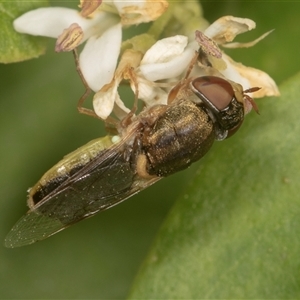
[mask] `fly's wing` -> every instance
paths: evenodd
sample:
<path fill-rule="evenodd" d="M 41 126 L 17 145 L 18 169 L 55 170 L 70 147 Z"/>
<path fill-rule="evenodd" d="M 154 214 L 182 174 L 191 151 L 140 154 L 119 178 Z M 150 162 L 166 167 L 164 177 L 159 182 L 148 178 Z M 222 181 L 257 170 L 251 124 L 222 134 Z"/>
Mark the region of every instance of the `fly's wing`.
<path fill-rule="evenodd" d="M 120 144 L 103 151 L 97 156 L 69 178 L 38 203 L 25 215 L 18 221 L 6 237 L 5 246 L 11 248 L 31 244 L 35 242 L 46 238 L 81 220 L 91 216 L 98 212 L 109 208 L 125 200 L 129 197 L 159 180 L 159 178 L 145 179 L 141 178 L 131 169 L 130 162 L 125 157 L 122 143 L 118 143 Z"/>

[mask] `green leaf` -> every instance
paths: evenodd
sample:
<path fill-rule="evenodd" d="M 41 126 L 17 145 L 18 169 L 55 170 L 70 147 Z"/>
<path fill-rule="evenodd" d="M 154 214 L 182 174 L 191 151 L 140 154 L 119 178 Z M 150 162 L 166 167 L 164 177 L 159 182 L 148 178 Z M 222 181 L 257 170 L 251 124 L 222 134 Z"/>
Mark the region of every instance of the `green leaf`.
<path fill-rule="evenodd" d="M 14 30 L 13 25 L 13 20 L 20 16 L 24 13 L 31 10 L 47 5 L 48 1 L 44 0 L 35 2 L 23 1 L 6 1 L 0 3 L 0 32 L 1 36 L 0 45 L 0 63 L 8 63 L 21 61 L 37 57 L 45 52 L 45 42 L 44 38 L 39 37 L 35 37 L 28 35 L 18 33 Z"/>
<path fill-rule="evenodd" d="M 14 249 L 0 248 L 0 281 L 0 299 L 124 299 L 138 268 L 166 215 L 180 193 L 187 190 L 186 182 L 195 176 L 194 170 L 199 166 L 209 167 L 214 158 L 224 161 L 230 159 L 222 152 L 243 139 L 244 147 L 231 149 L 237 153 L 230 165 L 229 173 L 237 172 L 232 163 L 246 163 L 250 152 L 258 153 L 261 145 L 258 136 L 270 139 L 264 127 L 273 127 L 275 133 L 279 132 L 283 122 L 291 125 L 287 134 L 298 137 L 288 110 L 297 110 L 298 104 L 293 105 L 290 100 L 299 95 L 299 77 L 288 85 L 295 84 L 294 96 L 289 96 L 287 84 L 282 87 L 283 98 L 257 100 L 262 115 L 250 114 L 239 132 L 227 141 L 216 143 L 211 151 L 204 158 L 189 169 L 170 176 L 119 205 L 94 217 L 79 223 L 44 241 L 30 246 Z M 1 143 L 0 202 L 0 238 L 2 242 L 13 225 L 26 211 L 26 190 L 31 186 L 64 155 L 93 139 L 104 135 L 101 122 L 77 113 L 76 104 L 84 89 L 76 73 L 72 53 L 56 53 L 50 50 L 47 55 L 18 64 L 0 65 L 1 83 L 0 120 Z M 206 19 L 211 22 L 224 15 L 252 18 L 257 24 L 257 28 L 238 39 L 246 42 L 273 28 L 277 30 L 253 48 L 231 50 L 231 57 L 244 64 L 264 70 L 279 83 L 299 71 L 297 47 L 295 43 L 299 36 L 298 22 L 300 2 L 295 2 L 291 5 L 273 0 L 269 1 L 202 1 Z M 216 241 L 218 237 L 217 222 L 221 222 L 225 232 L 231 231 L 228 223 L 223 225 L 226 209 L 230 203 L 239 212 L 226 217 L 245 225 L 239 218 L 252 218 L 250 209 L 244 214 L 242 207 L 250 202 L 241 203 L 232 197 L 232 203 L 224 201 L 219 194 L 227 192 L 228 186 L 220 190 L 218 181 L 225 179 L 218 173 L 211 182 L 203 177 L 207 172 L 199 174 L 202 182 L 191 191 L 206 191 L 206 184 L 215 189 L 215 196 L 203 202 L 203 211 L 208 219 L 207 223 Z M 278 288 L 286 289 L 286 294 L 297 296 L 295 290 L 300 283 L 296 273 L 299 268 L 297 254 L 289 255 L 285 265 L 281 264 L 282 256 L 273 263 L 274 268 L 265 277 L 278 277 L 278 284 L 264 286 L 279 297 Z M 202 284 L 208 278 L 201 267 L 198 271 L 204 276 L 199 280 L 197 265 L 183 273 L 187 289 L 189 280 Z M 177 285 L 173 267 L 164 278 L 153 272 L 153 277 L 168 289 L 172 288 L 172 281 Z M 286 245 L 290 251 L 298 251 L 299 236 L 292 232 L 298 227 L 295 223 L 286 236 L 291 240 Z M 210 240 L 201 241 L 202 231 L 198 231 L 195 243 L 202 251 L 210 245 Z M 218 204 L 223 206 L 225 211 L 216 210 L 217 221 L 210 217 L 212 212 L 205 207 Z M 53 5 L 76 8 L 78 1 L 61 2 L 53 1 Z M 253 285 L 246 270 L 238 279 L 244 285 Z M 182 253 L 171 253 L 174 264 L 181 264 Z M 225 277 L 220 259 L 215 260 L 215 269 Z M 227 239 L 233 250 L 238 246 L 233 235 Z M 248 189 L 252 189 L 253 181 L 262 185 L 260 176 L 247 183 Z M 287 212 L 278 210 L 278 222 L 282 223 Z M 250 167 L 261 171 L 263 163 L 258 160 Z M 262 272 L 263 266 L 251 265 L 256 274 Z M 268 145 L 268 152 L 273 152 L 274 144 L 264 140 Z M 288 198 L 283 198 L 282 205 L 293 205 Z M 210 289 L 223 290 L 212 281 Z M 170 244 L 176 233 L 165 236 Z M 289 153 L 292 145 L 287 144 L 282 151 Z M 290 173 L 294 188 L 297 178 Z M 263 235 L 259 243 L 267 243 L 267 239 Z M 122 99 L 134 99 L 130 95 L 123 95 Z M 294 205 L 294 215 L 298 212 L 299 205 Z M 246 164 L 242 172 L 250 172 Z M 187 247 L 185 236 L 184 241 L 177 241 Z M 54 49 L 54 39 L 48 48 Z M 238 189 L 241 183 L 240 178 L 236 183 Z M 271 226 L 269 239 L 273 237 Z M 267 249 L 271 254 L 275 247 Z M 259 195 L 257 206 L 262 202 Z M 141 283 L 142 275 L 135 285 Z M 259 294 L 254 284 L 252 289 Z M 188 276 L 193 272 L 195 279 Z M 274 115 L 280 116 L 280 123 Z M 250 256 L 246 247 L 244 252 Z M 149 292 L 145 298 L 154 294 Z M 209 172 L 215 172 L 212 166 Z M 131 295 L 138 295 L 136 290 Z M 252 296 L 244 294 L 243 298 Z M 257 242 L 254 237 L 251 242 Z M 167 293 L 161 293 L 160 298 Z M 248 229 L 243 227 L 246 234 Z"/>
<path fill-rule="evenodd" d="M 180 299 L 258 298 L 300 298 L 299 274 L 300 258 L 299 254 L 300 242 L 300 204 L 299 189 L 300 175 L 299 171 L 300 157 L 300 128 L 299 115 L 300 73 L 286 82 L 281 87 L 282 98 L 270 98 L 259 101 L 261 116 L 252 114 L 247 117 L 241 130 L 232 138 L 215 146 L 199 169 L 197 174 L 186 191 L 180 197 L 163 225 L 153 246 L 136 279 L 129 299 Z"/>

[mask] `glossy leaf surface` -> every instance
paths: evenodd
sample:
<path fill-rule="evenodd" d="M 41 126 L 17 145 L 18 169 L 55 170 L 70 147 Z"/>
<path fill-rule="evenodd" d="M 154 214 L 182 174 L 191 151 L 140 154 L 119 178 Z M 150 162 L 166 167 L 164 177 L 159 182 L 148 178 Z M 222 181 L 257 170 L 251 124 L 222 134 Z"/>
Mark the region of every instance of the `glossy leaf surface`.
<path fill-rule="evenodd" d="M 209 153 L 205 164 L 201 166 L 189 187 L 181 196 L 166 220 L 134 284 L 130 299 L 145 298 L 157 299 L 238 298 L 283 298 L 300 296 L 300 289 L 298 284 L 300 260 L 299 255 L 300 239 L 300 199 L 298 189 L 300 178 L 299 166 L 300 162 L 299 142 L 300 128 L 299 115 L 300 111 L 299 98 L 300 73 L 282 85 L 280 99 L 264 99 L 260 106 L 262 115 L 250 115 L 237 136 L 217 146 L 222 155 L 216 157 L 214 153 Z"/>
<path fill-rule="evenodd" d="M 239 132 L 227 141 L 215 144 L 208 155 L 194 167 L 163 180 L 115 208 L 102 213 L 40 243 L 30 246 L 11 250 L 0 246 L 0 280 L 0 298 L 45 298 L 124 299 L 135 275 L 165 217 L 178 195 L 187 195 L 192 198 L 192 193 L 209 189 L 210 201 L 202 199 L 203 209 L 196 209 L 201 214 L 192 220 L 197 224 L 206 218 L 208 242 L 198 237 L 201 245 L 186 243 L 186 252 L 178 252 L 178 248 L 168 249 L 174 247 L 174 239 L 184 248 L 184 243 L 190 239 L 185 226 L 173 233 L 166 229 L 162 233 L 167 240 L 162 249 L 171 264 L 153 278 L 162 279 L 162 274 L 168 274 L 163 279 L 164 286 L 149 288 L 154 279 L 146 275 L 136 282 L 132 295 L 143 295 L 145 299 L 153 296 L 153 289 L 171 293 L 177 278 L 172 272 L 179 269 L 174 264 L 183 262 L 182 255 L 190 250 L 190 259 L 196 250 L 204 251 L 210 245 L 216 245 L 215 250 L 211 247 L 203 264 L 215 269 L 205 273 L 200 268 L 201 280 L 195 267 L 191 267 L 192 274 L 186 269 L 182 269 L 187 293 L 196 294 L 191 288 L 199 284 L 204 292 L 196 297 L 213 296 L 224 287 L 242 291 L 244 287 L 252 290 L 248 297 L 256 293 L 261 298 L 269 292 L 279 298 L 298 298 L 299 266 L 297 220 L 291 223 L 299 213 L 294 182 L 299 182 L 298 162 L 291 149 L 300 148 L 297 126 L 300 113 L 298 104 L 300 92 L 299 77 L 291 80 L 287 92 L 287 86 L 281 88 L 282 98 L 257 100 L 261 115 L 252 114 L 247 117 Z M 1 143 L 0 235 L 2 242 L 13 224 L 26 210 L 26 191 L 48 169 L 66 154 L 89 141 L 105 134 L 100 123 L 96 120 L 77 114 L 76 105 L 83 88 L 75 71 L 73 58 L 68 54 L 55 54 L 53 41 L 45 56 L 27 62 L 0 66 L 1 78 L 0 123 Z M 299 70 L 297 41 L 299 37 L 299 2 L 288 5 L 284 2 L 223 1 L 217 3 L 203 2 L 204 14 L 211 23 L 224 14 L 251 18 L 257 22 L 257 29 L 240 37 L 240 41 L 248 41 L 273 28 L 274 32 L 253 48 L 227 51 L 235 60 L 267 71 L 279 84 Z M 277 179 L 278 187 L 273 184 L 274 172 L 277 168 L 274 159 L 278 157 L 290 164 L 293 159 L 289 185 Z M 256 193 L 257 203 L 238 202 L 230 191 L 235 190 L 240 191 L 240 176 L 244 186 L 247 173 L 247 192 Z M 225 260 L 221 263 L 216 254 L 223 247 L 231 250 L 226 257 L 237 276 L 228 275 L 228 282 L 226 286 Z M 270 183 L 261 193 L 265 181 L 256 178 L 258 172 L 266 175 Z M 213 274 L 223 276 L 223 285 L 209 280 Z M 186 183 L 194 179 L 196 167 L 200 168 L 199 179 L 190 186 Z M 280 250 L 286 245 L 289 250 L 288 256 L 279 255 L 274 245 Z M 239 243 L 242 233 L 236 234 L 237 226 L 250 240 Z M 274 197 L 267 201 L 267 212 L 261 197 L 267 197 L 270 193 Z M 236 177 L 236 181 L 223 178 L 220 173 Z M 272 199 L 278 199 L 282 190 L 287 197 L 278 202 Z M 245 266 L 242 273 L 235 271 L 243 262 Z M 64 6 L 69 3 L 54 1 L 53 5 Z M 288 138 L 292 143 L 276 143 L 282 139 Z M 262 251 L 247 251 L 261 245 Z M 227 183 L 219 192 L 216 187 L 220 187 L 223 180 Z M 258 290 L 258 284 L 264 287 L 265 294 Z M 182 219 L 180 210 L 176 209 L 178 220 Z M 258 218 L 257 206 L 264 213 Z M 185 216 L 195 216 L 193 212 L 188 213 L 185 208 Z M 215 158 L 219 165 L 209 166 Z M 202 178 L 207 173 L 213 181 Z M 257 263 L 246 264 L 249 258 Z M 257 229 L 251 231 L 248 222 Z M 237 160 L 240 167 L 232 167 Z M 285 223 L 287 231 L 280 230 Z M 246 160 L 249 155 L 256 160 Z M 271 154 L 277 146 L 276 155 Z M 122 100 L 128 96 L 123 94 Z M 263 168 L 274 164 L 271 168 Z M 175 219 L 174 212 L 171 221 Z"/>
<path fill-rule="evenodd" d="M 30 10 L 47 5 L 49 1 L 43 0 L 37 2 L 33 2 L 21 0 L 16 1 L 2 1 L 0 4 L 0 32 L 1 36 L 0 51 L 0 63 L 8 63 L 21 61 L 34 58 L 39 56 L 45 52 L 45 40 L 39 37 L 35 37 L 18 33 L 14 30 L 13 25 L 13 20 L 24 13 Z"/>

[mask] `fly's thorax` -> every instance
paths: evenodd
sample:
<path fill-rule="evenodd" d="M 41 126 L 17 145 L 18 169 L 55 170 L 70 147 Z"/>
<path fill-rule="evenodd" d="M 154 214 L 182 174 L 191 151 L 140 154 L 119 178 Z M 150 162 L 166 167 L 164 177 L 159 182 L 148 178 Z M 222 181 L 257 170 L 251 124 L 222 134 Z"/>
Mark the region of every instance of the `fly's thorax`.
<path fill-rule="evenodd" d="M 213 143 L 215 138 L 214 127 L 213 123 L 204 109 L 200 106 L 187 99 L 179 98 L 179 94 L 177 100 L 168 106 L 164 113 L 159 116 L 153 126 L 145 129 L 142 143 L 144 152 L 148 160 L 147 171 L 149 175 L 167 176 L 181 170 L 185 169 L 192 163 L 200 159 L 209 150 Z"/>

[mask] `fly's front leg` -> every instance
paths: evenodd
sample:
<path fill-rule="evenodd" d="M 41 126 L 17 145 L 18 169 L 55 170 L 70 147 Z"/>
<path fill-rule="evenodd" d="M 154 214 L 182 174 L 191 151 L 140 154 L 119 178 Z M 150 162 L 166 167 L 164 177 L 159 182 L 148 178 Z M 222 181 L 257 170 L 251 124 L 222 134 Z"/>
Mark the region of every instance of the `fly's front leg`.
<path fill-rule="evenodd" d="M 183 79 L 178 82 L 171 90 L 169 93 L 167 103 L 168 101 L 168 104 L 172 103 L 182 88 L 186 87 L 189 82 L 189 80 L 188 80 L 194 66 L 197 62 L 199 54 L 200 53 L 196 51 L 193 57 L 188 66 L 188 68 L 185 75 Z"/>
<path fill-rule="evenodd" d="M 75 61 L 76 69 L 85 88 L 85 92 L 84 93 L 80 98 L 77 105 L 77 108 L 79 112 L 80 113 L 102 120 L 93 110 L 83 107 L 83 104 L 88 97 L 92 91 L 85 79 L 80 67 L 78 53 L 76 47 L 73 51 L 73 53 Z M 115 128 L 118 123 L 116 120 L 109 116 L 108 116 L 106 120 L 104 120 L 107 128 Z"/>
<path fill-rule="evenodd" d="M 77 105 L 77 110 L 78 108 L 79 113 L 85 114 L 94 117 L 99 118 L 93 110 L 83 107 L 83 104 L 90 94 L 92 90 L 91 90 L 86 81 L 84 77 L 80 68 L 79 62 L 79 58 L 78 53 L 76 47 L 73 51 L 73 53 L 75 61 L 76 69 L 85 88 L 85 92 L 84 93 L 80 98 Z"/>
<path fill-rule="evenodd" d="M 132 118 L 135 114 L 137 110 L 138 104 L 138 99 L 139 91 L 138 84 L 134 68 L 130 67 L 129 67 L 127 71 L 127 77 L 128 75 L 131 82 L 132 88 L 132 89 L 134 92 L 135 97 L 133 106 L 131 110 L 127 115 L 121 122 L 121 126 L 124 128 L 126 128 L 132 122 Z"/>

